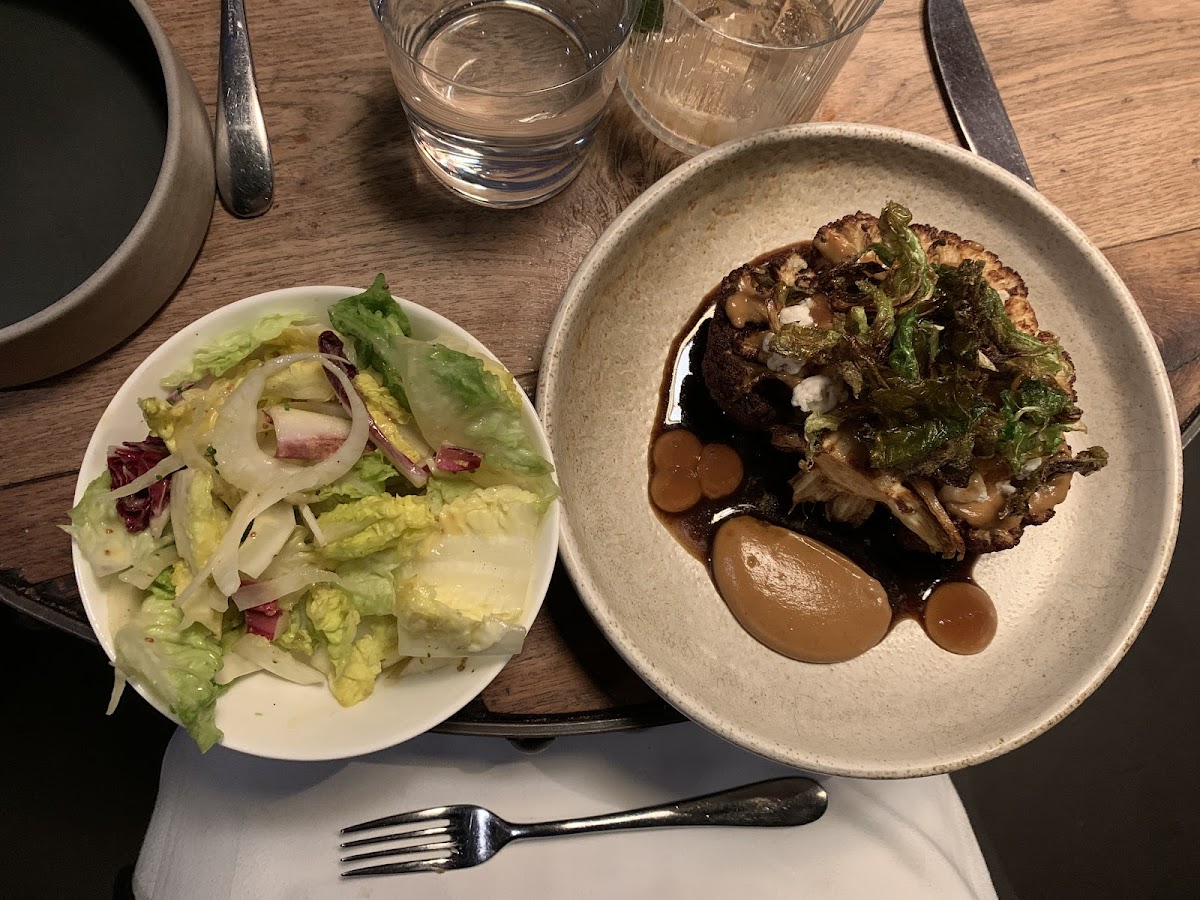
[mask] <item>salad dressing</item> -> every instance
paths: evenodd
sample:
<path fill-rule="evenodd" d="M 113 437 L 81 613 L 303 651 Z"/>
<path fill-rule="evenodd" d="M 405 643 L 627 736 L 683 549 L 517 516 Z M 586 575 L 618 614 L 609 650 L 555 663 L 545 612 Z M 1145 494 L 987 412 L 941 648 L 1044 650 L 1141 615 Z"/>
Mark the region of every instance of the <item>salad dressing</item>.
<path fill-rule="evenodd" d="M 836 552 L 880 585 L 889 602 L 888 629 L 907 617 L 926 624 L 926 604 L 939 585 L 971 585 L 979 592 L 953 591 L 942 595 L 937 616 L 958 622 L 957 606 L 978 605 L 978 595 L 988 595 L 971 580 L 976 553 L 957 561 L 907 549 L 902 542 L 905 530 L 881 504 L 866 522 L 857 528 L 827 520 L 823 512 L 802 505 L 793 510 L 789 481 L 797 471 L 797 456 L 772 447 L 766 435 L 741 429 L 724 414 L 708 394 L 700 371 L 718 287 L 710 292 L 676 338 L 668 356 L 656 422 L 651 439 L 653 447 L 673 432 L 689 431 L 701 445 L 725 445 L 736 455 L 744 472 L 735 490 L 719 498 L 702 495 L 690 505 L 668 510 L 654 501 L 655 459 L 651 452 L 650 502 L 660 520 L 687 551 L 708 566 L 720 591 L 718 571 L 725 563 L 714 554 L 714 540 L 722 523 L 734 516 L 752 516 L 755 521 L 792 532 Z M 801 243 L 760 255 L 752 264 L 759 264 L 789 250 L 805 252 L 810 242 Z M 761 624 L 748 632 L 773 647 Z M 941 635 L 949 629 L 935 625 L 934 629 Z"/>

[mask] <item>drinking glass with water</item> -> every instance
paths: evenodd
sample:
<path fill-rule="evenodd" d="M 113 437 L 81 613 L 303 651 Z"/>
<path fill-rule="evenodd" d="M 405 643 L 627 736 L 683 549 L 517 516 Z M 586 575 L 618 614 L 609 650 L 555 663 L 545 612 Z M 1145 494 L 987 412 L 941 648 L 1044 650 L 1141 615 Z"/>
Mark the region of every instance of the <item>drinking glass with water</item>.
<path fill-rule="evenodd" d="M 640 0 L 370 0 L 384 34 L 391 69 L 419 152 L 431 172 L 455 193 L 488 207 L 514 208 L 532 205 L 557 194 L 577 175 L 619 73 Z"/>

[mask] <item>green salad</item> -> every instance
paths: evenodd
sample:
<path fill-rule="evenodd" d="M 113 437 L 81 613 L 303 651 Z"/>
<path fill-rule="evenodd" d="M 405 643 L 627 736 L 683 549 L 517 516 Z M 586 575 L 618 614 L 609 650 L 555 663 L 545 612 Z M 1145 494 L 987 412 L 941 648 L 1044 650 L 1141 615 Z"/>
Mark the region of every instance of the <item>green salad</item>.
<path fill-rule="evenodd" d="M 214 717 L 219 696 L 237 679 L 260 671 L 300 684 L 323 684 L 346 707 L 368 698 L 381 674 L 422 672 L 474 655 L 509 655 L 519 651 L 538 526 L 557 493 L 550 464 L 537 450 L 522 422 L 522 397 L 510 374 L 499 364 L 438 342 L 414 339 L 408 318 L 380 275 L 369 290 L 332 305 L 326 321 L 299 314 L 272 314 L 201 349 L 161 384 L 167 395 L 139 400 L 148 436 L 109 449 L 107 470 L 92 482 L 70 514 L 69 532 L 99 579 L 118 578 L 142 592 L 140 605 L 116 634 L 114 707 L 126 678 L 133 678 L 163 701 L 204 750 L 222 739 Z"/>

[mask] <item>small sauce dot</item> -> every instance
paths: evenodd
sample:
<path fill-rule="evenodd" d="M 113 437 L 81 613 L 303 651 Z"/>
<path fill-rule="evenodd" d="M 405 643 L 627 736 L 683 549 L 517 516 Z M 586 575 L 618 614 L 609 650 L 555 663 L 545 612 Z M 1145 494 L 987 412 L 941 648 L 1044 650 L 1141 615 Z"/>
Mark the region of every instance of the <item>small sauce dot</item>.
<path fill-rule="evenodd" d="M 744 472 L 741 458 L 733 448 L 725 444 L 713 443 L 704 446 L 699 460 L 698 475 L 703 495 L 710 499 L 718 499 L 732 494 L 741 484 Z"/>
<path fill-rule="evenodd" d="M 702 445 L 699 439 L 691 432 L 685 429 L 674 429 L 664 433 L 655 441 L 653 449 L 653 461 L 656 469 L 683 469 L 695 475 L 701 459 Z"/>
<path fill-rule="evenodd" d="M 669 513 L 683 512 L 693 507 L 701 499 L 701 489 L 700 482 L 694 474 L 674 469 L 663 469 L 656 472 L 651 479 L 649 491 L 652 500 L 659 509 Z"/>
<path fill-rule="evenodd" d="M 997 613 L 991 598 L 982 588 L 971 582 L 951 581 L 940 584 L 929 596 L 924 613 L 924 626 L 932 640 L 945 650 L 962 655 L 972 655 L 980 652 L 990 644 L 997 630 Z"/>

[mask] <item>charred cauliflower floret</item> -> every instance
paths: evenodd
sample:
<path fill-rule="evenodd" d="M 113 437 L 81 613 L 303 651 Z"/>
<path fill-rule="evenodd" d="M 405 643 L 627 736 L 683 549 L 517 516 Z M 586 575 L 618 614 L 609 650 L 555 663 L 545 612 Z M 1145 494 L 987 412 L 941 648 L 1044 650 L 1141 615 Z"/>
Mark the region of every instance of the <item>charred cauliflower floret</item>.
<path fill-rule="evenodd" d="M 1071 361 L 1053 334 L 1041 331 L 1022 278 L 982 245 L 927 225 L 912 225 L 908 209 L 890 202 L 878 217 L 860 211 L 819 228 L 811 242 L 732 271 L 719 287 L 701 372 L 712 399 L 741 427 L 768 432 L 775 447 L 797 453 L 798 471 L 792 482 L 794 504 L 823 504 L 830 519 L 861 525 L 881 503 L 907 528 L 908 544 L 948 558 L 1012 548 L 1026 527 L 1046 522 L 1065 496 L 1073 474 L 1087 475 L 1104 466 L 1107 456 L 1099 446 L 1073 454 L 1063 435 L 1081 428 Z"/>

